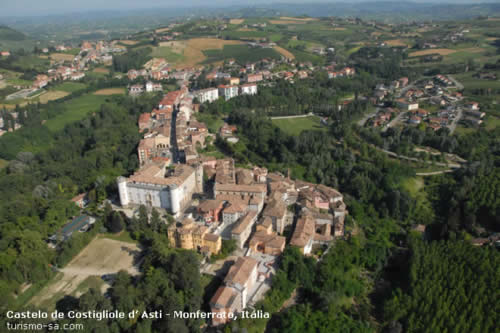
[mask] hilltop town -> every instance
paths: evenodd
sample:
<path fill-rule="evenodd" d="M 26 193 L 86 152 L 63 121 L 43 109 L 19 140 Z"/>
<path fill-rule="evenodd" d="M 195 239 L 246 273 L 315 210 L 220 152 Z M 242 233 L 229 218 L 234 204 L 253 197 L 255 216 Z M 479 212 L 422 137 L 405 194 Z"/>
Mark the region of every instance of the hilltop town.
<path fill-rule="evenodd" d="M 65 314 L 114 311 L 142 314 L 136 318 L 102 320 L 74 318 L 14 324 L 52 325 L 56 323 L 78 330 L 101 332 L 406 332 L 493 332 L 497 316 L 495 292 L 500 243 L 499 212 L 500 59 L 500 19 L 488 15 L 450 21 L 397 21 L 348 16 L 297 16 L 251 9 L 238 12 L 172 17 L 145 23 L 111 22 L 78 28 L 68 23 L 68 31 L 54 31 L 59 25 L 24 26 L 22 33 L 0 25 L 0 291 L 6 296 L 0 311 L 34 309 Z"/>

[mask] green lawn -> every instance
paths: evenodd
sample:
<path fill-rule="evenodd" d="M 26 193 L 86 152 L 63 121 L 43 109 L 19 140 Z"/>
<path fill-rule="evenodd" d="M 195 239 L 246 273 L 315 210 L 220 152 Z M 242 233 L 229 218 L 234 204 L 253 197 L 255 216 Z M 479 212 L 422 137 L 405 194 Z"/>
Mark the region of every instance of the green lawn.
<path fill-rule="evenodd" d="M 485 89 L 489 88 L 496 89 L 500 89 L 500 80 L 490 80 L 480 79 L 474 76 L 473 78 L 474 72 L 465 73 L 453 75 L 453 77 L 463 84 L 466 89 Z M 500 71 L 491 71 L 496 73 L 498 78 L 500 75 Z"/>
<path fill-rule="evenodd" d="M 57 131 L 62 130 L 64 126 L 72 122 L 78 121 L 84 118 L 90 112 L 99 110 L 101 103 L 102 105 L 109 96 L 94 95 L 92 94 L 88 94 L 75 98 L 63 103 L 67 110 L 67 111 L 53 118 L 46 121 L 44 125 L 52 131 Z"/>
<path fill-rule="evenodd" d="M 51 86 L 51 90 L 54 90 L 67 92 L 72 93 L 77 91 L 82 90 L 86 88 L 86 85 L 82 83 L 74 82 L 66 82 L 59 84 L 52 87 Z"/>
<path fill-rule="evenodd" d="M 285 132 L 289 134 L 298 136 L 302 131 L 307 130 L 326 130 L 326 127 L 320 124 L 320 118 L 316 116 L 311 116 L 307 117 L 296 118 L 282 119 L 272 119 L 273 124 L 277 126 Z"/>

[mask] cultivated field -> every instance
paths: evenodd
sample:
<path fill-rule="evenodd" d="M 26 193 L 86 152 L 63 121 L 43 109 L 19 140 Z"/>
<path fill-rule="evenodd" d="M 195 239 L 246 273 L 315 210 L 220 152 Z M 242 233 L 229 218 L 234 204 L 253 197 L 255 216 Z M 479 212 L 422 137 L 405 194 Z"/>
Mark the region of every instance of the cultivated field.
<path fill-rule="evenodd" d="M 413 52 L 408 55 L 411 57 L 415 57 L 428 55 L 432 54 L 447 55 L 457 52 L 457 50 L 447 49 L 441 49 L 435 48 L 437 49 L 430 49 Z"/>
<path fill-rule="evenodd" d="M 160 43 L 160 49 L 164 52 L 165 58 L 177 68 L 181 68 L 194 67 L 204 61 L 206 57 L 203 51 L 215 49 L 222 49 L 226 45 L 235 45 L 244 44 L 242 41 L 225 40 L 214 38 L 194 38 L 186 41 L 164 42 Z M 176 54 L 178 58 L 173 60 L 171 56 L 169 60 L 168 52 Z"/>
<path fill-rule="evenodd" d="M 97 67 L 99 68 L 96 68 L 92 71 L 95 73 L 105 74 L 109 74 L 109 69 L 101 67 Z"/>
<path fill-rule="evenodd" d="M 291 17 L 283 16 L 285 17 L 280 17 L 281 20 L 285 20 L 302 21 L 317 21 L 320 19 L 314 18 L 303 18 Z"/>
<path fill-rule="evenodd" d="M 279 25 L 289 25 L 300 24 L 304 24 L 308 23 L 307 21 L 295 20 L 284 20 L 280 19 L 278 20 L 274 19 L 276 20 L 270 20 L 268 21 L 272 24 Z"/>
<path fill-rule="evenodd" d="M 156 33 L 160 33 L 165 32 L 170 30 L 170 28 L 166 27 L 164 28 L 156 29 L 155 31 Z"/>
<path fill-rule="evenodd" d="M 59 99 L 69 95 L 70 94 L 69 92 L 54 90 L 56 91 L 49 91 L 43 94 L 38 97 L 39 102 L 43 104 L 47 103 L 50 101 Z"/>
<path fill-rule="evenodd" d="M 108 88 L 106 89 L 102 89 L 95 92 L 94 91 L 94 95 L 101 95 L 105 96 L 110 95 L 124 95 L 125 93 L 125 89 L 123 88 Z"/>
<path fill-rule="evenodd" d="M 31 300 L 31 304 L 48 308 L 52 308 L 57 300 L 67 295 L 73 295 L 77 297 L 91 286 L 96 286 L 107 287 L 100 278 L 101 275 L 116 273 L 121 270 L 125 270 L 132 274 L 137 274 L 139 273 L 135 264 L 140 251 L 137 245 L 125 242 L 103 238 L 96 238 L 71 261 L 65 268 L 61 269 L 57 276 Z M 88 285 L 87 288 L 82 288 L 81 284 Z"/>
<path fill-rule="evenodd" d="M 392 40 L 388 40 L 384 41 L 387 45 L 392 46 L 408 46 L 408 44 L 402 40 L 400 39 L 394 39 Z"/>
<path fill-rule="evenodd" d="M 230 19 L 230 24 L 233 24 L 238 25 L 243 23 L 244 21 L 244 19 Z"/>
<path fill-rule="evenodd" d="M 75 56 L 70 54 L 58 53 L 54 53 L 50 55 L 50 57 L 51 59 L 57 61 L 73 61 L 73 60 Z"/>
<path fill-rule="evenodd" d="M 289 59 L 295 59 L 295 56 L 289 51 L 279 46 L 274 46 L 274 49 L 277 51 L 286 58 Z"/>

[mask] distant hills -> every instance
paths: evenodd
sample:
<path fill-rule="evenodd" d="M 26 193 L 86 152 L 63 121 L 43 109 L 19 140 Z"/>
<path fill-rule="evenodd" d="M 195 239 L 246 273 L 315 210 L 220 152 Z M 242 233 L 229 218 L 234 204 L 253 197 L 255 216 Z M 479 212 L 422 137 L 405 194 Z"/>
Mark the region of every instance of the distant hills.
<path fill-rule="evenodd" d="M 8 26 L 0 25 L 0 40 L 9 41 L 22 41 L 27 39 L 26 35 L 20 32 L 9 27 Z"/>

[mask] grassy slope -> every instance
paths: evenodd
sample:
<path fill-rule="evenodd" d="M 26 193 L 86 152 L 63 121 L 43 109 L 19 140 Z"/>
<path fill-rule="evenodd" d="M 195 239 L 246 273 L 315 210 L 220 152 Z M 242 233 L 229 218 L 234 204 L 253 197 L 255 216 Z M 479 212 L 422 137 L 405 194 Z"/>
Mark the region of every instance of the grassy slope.
<path fill-rule="evenodd" d="M 309 117 L 296 118 L 284 119 L 273 119 L 272 122 L 285 132 L 292 135 L 299 135 L 302 131 L 307 130 L 326 130 L 326 127 L 322 126 L 319 121 L 319 117 L 315 116 Z"/>
<path fill-rule="evenodd" d="M 87 114 L 91 112 L 96 111 L 100 108 L 100 105 L 104 103 L 107 97 L 108 96 L 102 96 L 90 94 L 91 95 L 84 95 L 68 101 L 63 104 L 67 109 L 66 112 L 46 121 L 45 125 L 52 131 L 62 130 L 66 124 L 80 120 L 84 118 Z"/>

